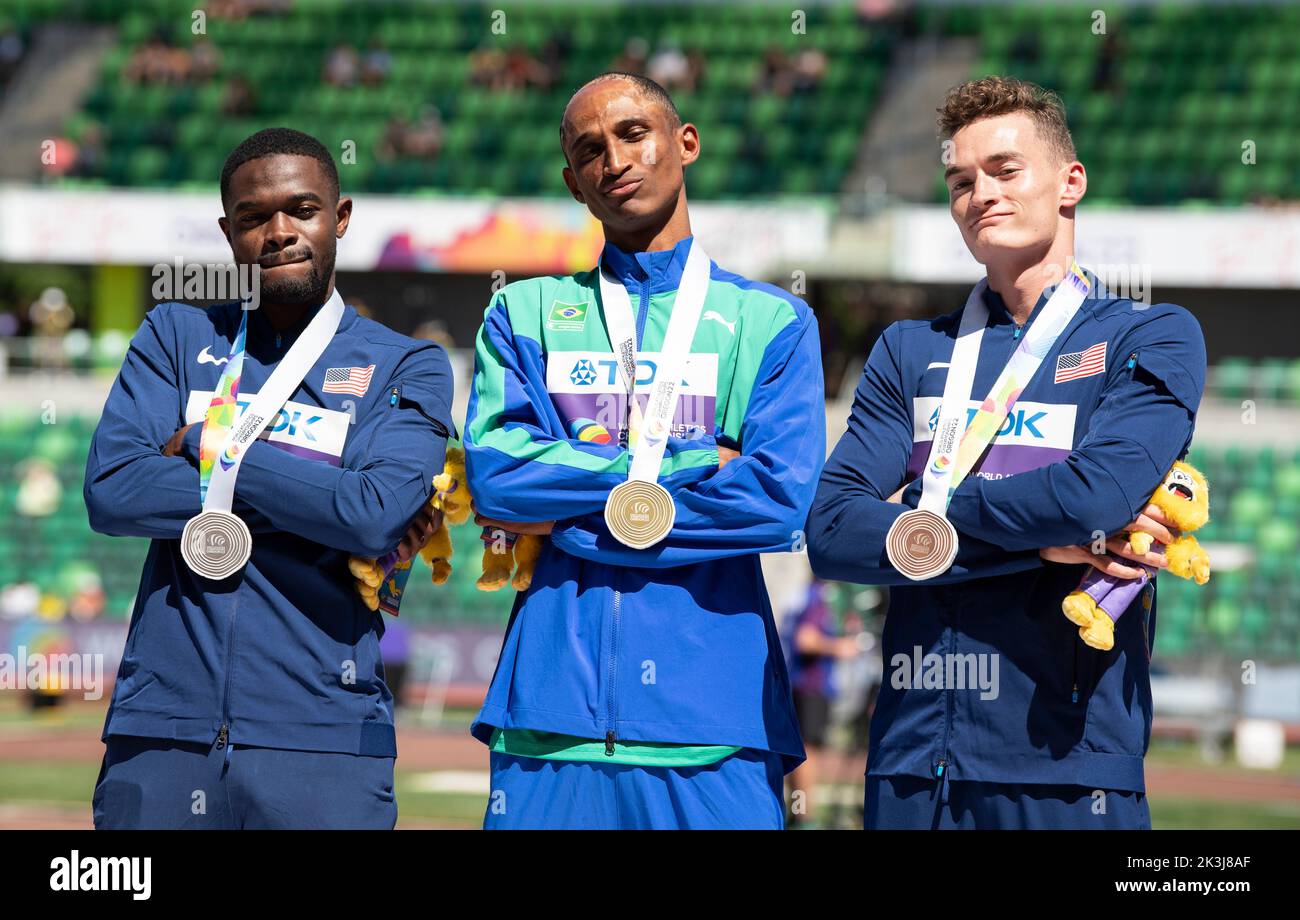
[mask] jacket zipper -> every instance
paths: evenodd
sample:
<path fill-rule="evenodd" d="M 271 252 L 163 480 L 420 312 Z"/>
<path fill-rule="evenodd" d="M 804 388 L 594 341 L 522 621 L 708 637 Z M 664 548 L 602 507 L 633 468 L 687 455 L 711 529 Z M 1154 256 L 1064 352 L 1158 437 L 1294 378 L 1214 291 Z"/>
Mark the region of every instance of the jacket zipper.
<path fill-rule="evenodd" d="M 946 783 L 946 777 L 953 712 L 954 698 L 954 690 L 951 686 L 945 689 L 945 719 L 943 743 L 941 756 L 936 765 L 936 778 L 940 781 L 941 787 Z M 948 650 L 951 657 L 947 660 L 955 660 L 956 648 L 956 624 L 949 624 L 949 633 Z"/>
<path fill-rule="evenodd" d="M 225 749 L 227 759 L 229 756 L 228 742 L 229 738 L 229 702 L 231 682 L 233 667 L 233 656 L 235 625 L 239 603 L 239 593 L 237 589 L 234 597 L 227 637 L 226 671 L 222 704 L 222 721 L 216 741 L 217 750 Z"/>
<path fill-rule="evenodd" d="M 610 650 L 607 672 L 608 683 L 607 696 L 607 730 L 605 734 L 605 755 L 611 757 L 615 755 L 616 735 L 616 690 L 618 639 L 618 633 L 621 614 L 622 591 L 615 587 L 613 597 Z M 649 279 L 639 284 L 639 297 L 637 327 L 637 346 L 639 350 L 648 316 L 649 296 Z M 635 391 L 629 397 L 635 400 Z"/>
<path fill-rule="evenodd" d="M 1071 702 L 1077 704 L 1079 700 L 1078 675 L 1079 653 L 1079 643 L 1076 639 L 1073 643 L 1074 656 L 1073 654 L 1073 668 L 1072 685 Z"/>
<path fill-rule="evenodd" d="M 607 730 L 605 736 L 605 755 L 611 757 L 615 754 L 617 651 L 618 631 L 621 612 L 621 591 L 615 586 L 613 599 L 610 650 L 607 674 L 608 683 L 607 694 Z M 613 572 L 616 579 L 617 573 Z"/>

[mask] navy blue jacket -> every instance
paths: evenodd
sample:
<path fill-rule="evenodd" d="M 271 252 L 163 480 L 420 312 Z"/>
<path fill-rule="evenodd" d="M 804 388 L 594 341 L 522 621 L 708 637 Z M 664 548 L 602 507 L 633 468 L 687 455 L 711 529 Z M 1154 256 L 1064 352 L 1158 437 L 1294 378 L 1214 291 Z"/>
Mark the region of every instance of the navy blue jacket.
<path fill-rule="evenodd" d="M 210 743 L 219 737 L 253 746 L 395 756 L 392 702 L 380 659 L 381 615 L 368 611 L 355 593 L 346 565 L 349 554 L 380 555 L 397 545 L 411 516 L 428 500 L 433 475 L 441 469 L 451 418 L 452 377 L 446 355 L 437 345 L 396 334 L 347 307 L 335 336 L 262 437 L 248 448 L 236 483 L 234 509 L 254 535 L 251 559 L 243 571 L 214 583 L 191 572 L 181 557 L 179 539 L 186 521 L 201 511 L 197 453 L 202 424 L 189 429 L 181 456 L 167 457 L 160 450 L 179 427 L 202 419 L 240 323 L 238 303 L 204 309 L 166 302 L 149 312 L 134 338 L 93 437 L 83 491 L 91 526 L 101 533 L 152 538 L 103 735 L 123 734 Z M 314 314 L 278 336 L 260 312 L 251 312 L 239 393 L 242 405 L 254 396 Z M 326 368 L 375 367 L 363 395 L 324 391 Z"/>
<path fill-rule="evenodd" d="M 1168 303 L 1147 307 L 1094 289 L 1020 398 L 973 473 L 955 490 L 948 514 L 960 537 L 960 553 L 948 574 L 924 583 L 912 583 L 889 566 L 884 550 L 885 533 L 898 514 L 919 504 L 921 483 L 961 311 L 932 320 L 898 322 L 886 330 L 869 356 L 845 432 L 824 469 L 809 518 L 809 552 L 814 571 L 823 578 L 893 586 L 883 643 L 885 678 L 872 724 L 869 772 L 1012 783 L 1079 784 L 1093 789 L 1144 790 L 1142 762 L 1149 739 L 1152 711 L 1148 666 L 1155 621 L 1154 587 L 1144 592 L 1118 624 L 1112 651 L 1088 648 L 1060 604 L 1087 566 L 1046 563 L 1037 555 L 1040 547 L 1083 544 L 1132 522 L 1173 463 L 1188 448 L 1205 378 L 1205 349 L 1199 325 L 1186 310 Z M 978 361 L 971 406 L 989 390 L 1017 344 L 1017 329 L 998 294 L 989 292 L 990 317 Z M 1105 341 L 1104 371 L 1056 383 L 1059 356 L 1078 353 Z M 978 667 L 997 678 L 996 695 L 972 686 Z M 908 479 L 901 505 L 885 501 Z M 944 681 L 933 678 L 935 661 L 943 664 Z M 1050 292 L 1044 292 L 1030 318 L 1038 316 Z"/>

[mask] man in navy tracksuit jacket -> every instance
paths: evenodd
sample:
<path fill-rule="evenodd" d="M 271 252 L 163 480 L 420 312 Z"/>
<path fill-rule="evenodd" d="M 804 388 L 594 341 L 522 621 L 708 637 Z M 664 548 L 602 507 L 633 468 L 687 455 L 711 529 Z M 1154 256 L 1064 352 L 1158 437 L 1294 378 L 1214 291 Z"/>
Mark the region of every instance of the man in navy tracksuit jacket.
<path fill-rule="evenodd" d="M 103 735 L 107 749 L 94 797 L 94 822 L 99 828 L 392 827 L 395 821 L 393 704 L 379 656 L 382 620 L 357 597 L 346 565 L 350 553 L 376 557 L 394 548 L 426 502 L 449 435 L 452 385 L 448 361 L 439 346 L 401 336 L 347 308 L 330 343 L 261 437 L 248 448 L 236 481 L 234 509 L 253 533 L 252 557 L 243 570 L 215 582 L 193 573 L 182 559 L 179 541 L 185 522 L 200 512 L 199 443 L 204 415 L 241 322 L 239 302 L 205 309 L 163 302 L 145 316 L 107 401 L 88 458 L 84 492 L 91 524 L 99 532 L 152 538 Z M 227 233 L 237 263 L 260 266 L 262 306 L 248 313 L 247 342 L 238 396 L 247 405 L 333 290 L 335 242 L 345 231 L 352 203 L 339 197 L 337 173 L 328 153 L 315 139 L 283 128 L 255 133 L 231 154 L 222 181 Z M 366 368 L 342 393 L 324 383 L 327 369 Z"/>
<path fill-rule="evenodd" d="M 1090 275 L 1093 291 L 1058 339 L 972 472 L 954 491 L 947 515 L 960 536 L 957 559 L 948 572 L 927 582 L 911 583 L 887 562 L 884 537 L 895 517 L 917 506 L 961 310 L 936 319 L 895 323 L 876 342 L 857 390 L 847 430 L 824 469 L 808 527 L 813 570 L 823 578 L 893 586 L 883 645 L 885 678 L 873 720 L 863 819 L 867 828 L 1034 827 L 1150 827 L 1142 769 L 1152 718 L 1149 666 L 1156 616 L 1154 579 L 1117 625 L 1114 648 L 1104 653 L 1085 645 L 1060 607 L 1089 565 L 1133 578 L 1139 567 L 1082 546 L 1133 525 L 1167 543 L 1171 535 L 1147 499 L 1189 445 L 1204 380 L 1206 354 L 1198 324 L 1184 309 L 1170 304 L 1144 305 L 1108 292 Z M 942 110 L 941 129 L 953 143 L 947 176 L 953 215 L 973 255 L 988 268 L 988 316 L 972 387 L 972 409 L 989 391 L 1023 334 L 1042 309 L 1073 254 L 1073 211 L 1087 185 L 1057 102 L 1032 85 L 991 78 L 954 89 Z M 1112 538 L 1111 553 L 1163 567 L 1160 557 L 1130 555 Z M 1105 360 L 1081 365 L 1076 356 L 1091 349 Z"/>

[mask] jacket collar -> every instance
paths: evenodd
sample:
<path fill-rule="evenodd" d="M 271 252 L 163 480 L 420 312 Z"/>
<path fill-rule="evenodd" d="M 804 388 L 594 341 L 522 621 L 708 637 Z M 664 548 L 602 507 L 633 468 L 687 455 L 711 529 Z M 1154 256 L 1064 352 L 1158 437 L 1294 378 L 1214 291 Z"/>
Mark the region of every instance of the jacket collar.
<path fill-rule="evenodd" d="M 672 249 L 658 252 L 628 252 L 609 242 L 602 249 L 601 259 L 606 268 L 626 287 L 639 286 L 648 283 L 651 295 L 675 290 L 679 287 L 681 278 L 694 237 L 688 236 L 678 242 Z"/>
<path fill-rule="evenodd" d="M 262 310 L 251 311 L 248 327 L 248 344 L 275 344 L 277 333 Z M 286 350 L 301 334 L 324 305 L 323 301 L 306 311 L 299 321 L 289 328 L 279 331 L 280 341 L 280 350 Z M 355 312 L 352 307 L 345 304 L 337 332 L 341 332 L 350 324 Z M 237 323 L 238 317 L 239 304 L 235 304 Z"/>
<path fill-rule="evenodd" d="M 1013 320 L 1001 295 L 987 287 L 983 293 L 983 298 L 990 314 L 990 322 L 995 325 L 1012 324 Z M 1084 275 L 1090 283 L 1091 288 L 1080 309 L 1081 314 L 1091 310 L 1095 301 L 1110 299 L 1114 296 L 1091 271 L 1081 266 Z M 1026 327 L 1031 324 L 1041 312 L 1050 298 L 1055 292 L 1058 285 L 1054 284 L 1044 289 L 1030 314 Z"/>

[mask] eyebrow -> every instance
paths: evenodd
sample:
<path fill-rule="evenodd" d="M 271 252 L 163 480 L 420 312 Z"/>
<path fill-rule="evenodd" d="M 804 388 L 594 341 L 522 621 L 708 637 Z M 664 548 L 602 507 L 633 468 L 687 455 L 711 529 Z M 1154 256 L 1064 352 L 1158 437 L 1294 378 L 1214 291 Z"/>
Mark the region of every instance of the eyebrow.
<path fill-rule="evenodd" d="M 633 116 L 622 119 L 614 125 L 615 132 L 620 132 L 630 127 L 640 125 L 644 125 L 648 126 L 650 122 L 649 118 L 645 116 Z M 583 142 L 594 137 L 593 132 L 584 132 L 571 139 L 568 146 L 571 150 L 576 148 Z"/>
<path fill-rule="evenodd" d="M 287 203 L 290 205 L 310 202 L 324 205 L 324 200 L 314 192 L 301 192 L 290 197 Z M 238 213 L 242 210 L 261 208 L 261 203 L 253 200 L 245 199 L 236 203 L 231 213 L 233 214 Z"/>
<path fill-rule="evenodd" d="M 985 158 L 984 163 L 986 164 L 1003 162 L 1007 160 L 1021 158 L 1022 154 L 1017 151 L 1009 150 L 993 154 Z M 951 165 L 945 170 L 944 177 L 945 180 L 955 173 L 961 171 L 961 167 L 955 165 Z"/>

